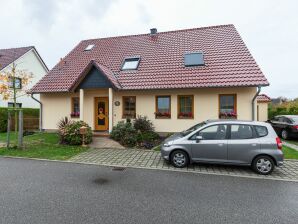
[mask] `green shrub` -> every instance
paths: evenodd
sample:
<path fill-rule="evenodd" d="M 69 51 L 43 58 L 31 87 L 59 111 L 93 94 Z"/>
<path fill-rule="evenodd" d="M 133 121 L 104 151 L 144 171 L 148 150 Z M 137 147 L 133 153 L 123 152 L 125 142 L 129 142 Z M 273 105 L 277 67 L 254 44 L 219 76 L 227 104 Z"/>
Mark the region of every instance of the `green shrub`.
<path fill-rule="evenodd" d="M 113 127 L 110 137 L 115 140 L 119 142 L 121 142 L 119 143 L 125 146 L 132 147 L 133 147 L 136 145 L 137 141 L 137 131 L 130 122 L 119 121 L 117 125 Z"/>
<path fill-rule="evenodd" d="M 152 122 L 145 116 L 138 116 L 135 120 L 133 124 L 135 129 L 138 131 L 143 132 L 150 132 L 154 131 L 154 127 Z"/>
<path fill-rule="evenodd" d="M 115 140 L 119 142 L 121 144 L 128 147 L 133 147 L 137 146 L 147 148 L 151 148 L 155 145 L 156 145 L 158 140 L 160 140 L 160 136 L 155 132 L 152 130 L 153 128 L 151 121 L 147 120 L 147 118 L 143 119 L 143 117 L 138 119 L 137 125 L 135 125 L 136 123 L 135 121 L 133 124 L 130 122 L 119 121 L 117 125 L 113 127 L 110 137 Z M 135 128 L 137 127 L 138 129 Z"/>
<path fill-rule="evenodd" d="M 80 128 L 83 126 L 87 127 L 87 133 L 85 136 L 85 144 L 88 144 L 92 142 L 92 131 L 89 125 L 83 121 L 77 121 L 73 122 L 70 122 L 63 127 L 64 128 L 59 129 L 59 133 L 60 139 L 62 144 L 77 145 L 81 145 L 82 143 L 82 136 L 80 133 Z"/>

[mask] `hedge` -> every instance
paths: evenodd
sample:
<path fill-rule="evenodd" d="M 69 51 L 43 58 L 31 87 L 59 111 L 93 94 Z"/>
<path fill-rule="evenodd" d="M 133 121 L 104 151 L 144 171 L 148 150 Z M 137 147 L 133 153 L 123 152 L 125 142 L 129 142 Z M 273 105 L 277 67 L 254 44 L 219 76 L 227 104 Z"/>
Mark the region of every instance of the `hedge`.
<path fill-rule="evenodd" d="M 0 107 L 0 132 L 6 132 L 7 128 L 7 112 L 8 108 Z M 37 108 L 23 108 L 23 113 L 24 117 L 32 117 L 39 118 L 39 109 Z"/>
<path fill-rule="evenodd" d="M 277 105 L 277 107 L 273 107 L 269 106 L 268 111 L 268 118 L 271 119 L 275 116 L 280 115 L 298 115 L 298 107 L 295 106 L 289 107 L 288 108 L 283 106 L 278 107 Z"/>

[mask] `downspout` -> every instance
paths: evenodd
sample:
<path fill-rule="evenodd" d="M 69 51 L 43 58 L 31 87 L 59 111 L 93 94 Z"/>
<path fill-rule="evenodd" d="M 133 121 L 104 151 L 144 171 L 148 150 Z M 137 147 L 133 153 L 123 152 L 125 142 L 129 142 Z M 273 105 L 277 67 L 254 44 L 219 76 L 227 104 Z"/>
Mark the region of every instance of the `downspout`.
<path fill-rule="evenodd" d="M 42 119 L 43 121 L 42 116 L 42 105 L 41 101 L 40 101 L 33 96 L 33 93 L 31 93 L 31 98 L 40 104 L 40 117 L 39 124 L 40 132 L 42 132 L 43 131 L 42 126 Z"/>
<path fill-rule="evenodd" d="M 255 119 L 255 100 L 261 91 L 261 86 L 258 86 L 258 88 L 257 92 L 254 96 L 252 100 L 252 121 L 256 120 Z"/>

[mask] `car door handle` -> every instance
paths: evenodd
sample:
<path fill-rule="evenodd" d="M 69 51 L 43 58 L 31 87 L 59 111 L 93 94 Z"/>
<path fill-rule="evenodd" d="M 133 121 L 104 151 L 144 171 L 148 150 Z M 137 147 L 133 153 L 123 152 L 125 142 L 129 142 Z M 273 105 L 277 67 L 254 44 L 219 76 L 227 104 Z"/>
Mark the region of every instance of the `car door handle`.
<path fill-rule="evenodd" d="M 218 146 L 223 146 L 223 143 L 219 143 Z"/>
<path fill-rule="evenodd" d="M 254 143 L 253 142 L 252 146 L 256 146 L 258 144 Z"/>

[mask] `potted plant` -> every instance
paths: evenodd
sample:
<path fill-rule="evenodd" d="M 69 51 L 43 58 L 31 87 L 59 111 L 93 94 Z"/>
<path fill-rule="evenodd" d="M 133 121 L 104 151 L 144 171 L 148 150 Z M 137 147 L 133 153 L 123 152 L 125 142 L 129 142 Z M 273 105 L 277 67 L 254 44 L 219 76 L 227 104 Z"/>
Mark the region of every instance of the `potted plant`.
<path fill-rule="evenodd" d="M 237 119 L 237 113 L 234 111 L 230 111 L 232 112 L 220 112 L 219 117 L 221 119 Z"/>
<path fill-rule="evenodd" d="M 178 115 L 179 118 L 193 118 L 193 113 L 191 112 L 180 112 Z"/>
<path fill-rule="evenodd" d="M 77 118 L 80 117 L 80 112 L 73 112 L 69 115 L 73 118 Z"/>
<path fill-rule="evenodd" d="M 156 119 L 157 118 L 171 118 L 171 114 L 168 112 L 155 112 Z"/>

